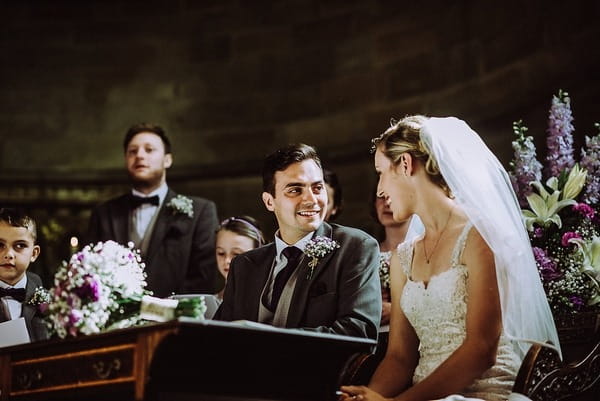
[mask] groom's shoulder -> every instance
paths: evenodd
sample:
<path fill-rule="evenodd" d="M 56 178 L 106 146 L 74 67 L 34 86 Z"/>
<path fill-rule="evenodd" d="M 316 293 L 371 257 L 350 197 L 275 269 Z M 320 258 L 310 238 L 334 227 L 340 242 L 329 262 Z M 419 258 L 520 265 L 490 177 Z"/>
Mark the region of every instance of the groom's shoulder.
<path fill-rule="evenodd" d="M 253 263 L 257 263 L 263 260 L 265 256 L 270 254 L 275 255 L 275 244 L 272 242 L 253 249 L 252 249 L 241 254 L 237 256 L 241 259 L 245 259 L 250 261 Z"/>
<path fill-rule="evenodd" d="M 209 205 L 212 206 L 216 204 L 213 200 L 203 197 L 184 194 L 178 193 L 171 189 L 169 189 L 168 197 L 173 198 L 177 198 L 177 197 L 190 199 L 192 202 L 196 207 Z"/>
<path fill-rule="evenodd" d="M 331 226 L 332 232 L 332 238 L 334 239 L 347 240 L 345 241 L 352 240 L 359 241 L 372 244 L 379 246 L 375 238 L 369 234 L 362 230 L 357 228 L 346 226 L 335 223 L 327 223 Z"/>

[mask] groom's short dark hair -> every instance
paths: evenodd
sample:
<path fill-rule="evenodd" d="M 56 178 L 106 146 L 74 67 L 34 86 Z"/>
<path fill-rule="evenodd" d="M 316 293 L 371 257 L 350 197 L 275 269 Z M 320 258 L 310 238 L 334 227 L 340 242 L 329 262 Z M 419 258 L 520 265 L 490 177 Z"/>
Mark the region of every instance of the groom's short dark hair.
<path fill-rule="evenodd" d="M 300 143 L 298 144 L 291 144 L 277 150 L 272 153 L 265 158 L 262 171 L 263 183 L 263 191 L 275 195 L 275 183 L 274 176 L 277 171 L 282 171 L 292 164 L 306 160 L 312 159 L 322 169 L 321 161 L 314 147 Z"/>

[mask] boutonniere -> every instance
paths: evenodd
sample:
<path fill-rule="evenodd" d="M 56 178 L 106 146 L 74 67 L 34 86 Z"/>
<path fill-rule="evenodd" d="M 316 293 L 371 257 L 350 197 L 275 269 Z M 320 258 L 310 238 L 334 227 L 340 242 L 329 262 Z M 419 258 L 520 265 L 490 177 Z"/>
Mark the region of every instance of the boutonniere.
<path fill-rule="evenodd" d="M 327 237 L 317 236 L 309 241 L 304 249 L 304 254 L 311 258 L 310 262 L 308 263 L 309 269 L 307 279 L 311 280 L 314 269 L 319 261 L 320 258 L 322 258 L 329 253 L 340 247 L 340 245 L 335 241 Z"/>
<path fill-rule="evenodd" d="M 50 303 L 51 299 L 49 291 L 43 287 L 39 286 L 35 288 L 34 293 L 30 299 L 28 300 L 26 304 L 36 307 L 42 311 Z"/>
<path fill-rule="evenodd" d="M 193 219 L 194 212 L 193 211 L 193 203 L 192 199 L 182 195 L 178 195 L 172 199 L 165 205 L 171 209 L 174 214 L 177 213 L 184 214 Z"/>

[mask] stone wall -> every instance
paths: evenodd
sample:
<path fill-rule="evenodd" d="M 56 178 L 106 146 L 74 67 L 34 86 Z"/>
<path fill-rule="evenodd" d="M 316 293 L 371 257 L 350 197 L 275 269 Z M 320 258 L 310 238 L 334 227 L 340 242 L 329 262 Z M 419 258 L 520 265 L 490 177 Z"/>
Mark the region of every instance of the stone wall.
<path fill-rule="evenodd" d="M 274 221 L 261 204 L 259 173 L 263 156 L 280 145 L 300 141 L 318 146 L 325 165 L 338 173 L 345 191 L 345 209 L 339 221 L 374 233 L 375 226 L 369 215 L 369 195 L 375 181 L 368 140 L 386 128 L 390 118 L 415 113 L 458 116 L 470 122 L 507 166 L 511 156 L 512 122 L 523 117 L 543 153 L 544 130 L 551 96 L 563 88 L 571 93 L 578 141 L 594 132 L 593 122 L 599 120 L 600 54 L 599 6 L 596 1 L 550 2 L 540 0 L 492 2 L 460 1 L 247 1 L 57 1 L 47 2 L 16 0 L 2 2 L 0 84 L 0 203 L 24 204 L 38 211 L 43 219 L 58 218 L 66 231 L 57 241 L 64 246 L 64 235 L 81 231 L 92 205 L 128 188 L 122 161 L 122 135 L 133 122 L 152 121 L 164 125 L 174 144 L 175 162 L 168 179 L 174 189 L 216 200 L 221 217 L 248 212 L 262 220 L 267 232 L 272 232 Z"/>

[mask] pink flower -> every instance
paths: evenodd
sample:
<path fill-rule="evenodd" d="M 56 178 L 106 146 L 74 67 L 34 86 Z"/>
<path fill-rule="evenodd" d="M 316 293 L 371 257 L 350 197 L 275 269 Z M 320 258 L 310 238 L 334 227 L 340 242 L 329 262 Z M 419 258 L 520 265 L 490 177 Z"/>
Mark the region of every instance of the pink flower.
<path fill-rule="evenodd" d="M 576 232 L 567 232 L 565 233 L 564 233 L 561 239 L 561 245 L 565 247 L 573 246 L 575 245 L 569 241 L 574 238 L 580 239 L 582 238 L 580 234 Z"/>
<path fill-rule="evenodd" d="M 583 216 L 587 218 L 592 219 L 595 217 L 595 211 L 592 207 L 585 203 L 578 203 L 572 206 L 573 210 L 579 213 Z"/>

